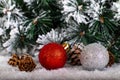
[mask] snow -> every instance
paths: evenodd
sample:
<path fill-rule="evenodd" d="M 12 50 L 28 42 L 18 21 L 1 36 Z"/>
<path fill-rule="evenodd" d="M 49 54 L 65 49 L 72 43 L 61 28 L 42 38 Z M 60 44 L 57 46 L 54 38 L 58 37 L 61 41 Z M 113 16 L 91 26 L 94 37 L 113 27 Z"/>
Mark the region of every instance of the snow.
<path fill-rule="evenodd" d="M 62 12 L 65 17 L 66 15 L 65 20 L 67 22 L 67 24 L 72 16 L 76 22 L 79 23 L 83 23 L 87 24 L 88 22 L 85 20 L 89 18 L 88 17 L 84 15 L 84 11 L 83 13 L 82 8 L 83 5 L 79 5 L 77 0 L 61 0 L 62 2 L 63 7 L 63 11 Z M 78 10 L 79 9 L 81 10 Z"/>
<path fill-rule="evenodd" d="M 106 69 L 99 71 L 101 70 L 96 70 L 92 71 L 82 70 L 84 69 L 80 66 L 71 66 L 67 64 L 62 68 L 55 70 L 47 70 L 40 65 L 38 61 L 38 58 L 36 57 L 33 58 L 37 65 L 37 66 L 32 72 L 28 72 L 20 71 L 19 70 L 17 67 L 13 67 L 7 64 L 8 59 L 9 61 L 10 56 L 5 56 L 1 55 L 0 58 L 0 80 L 89 80 L 93 79 L 95 80 L 97 79 L 102 80 L 100 79 L 109 80 L 113 80 L 120 79 L 120 64 L 115 64 L 111 67 L 105 68 Z"/>

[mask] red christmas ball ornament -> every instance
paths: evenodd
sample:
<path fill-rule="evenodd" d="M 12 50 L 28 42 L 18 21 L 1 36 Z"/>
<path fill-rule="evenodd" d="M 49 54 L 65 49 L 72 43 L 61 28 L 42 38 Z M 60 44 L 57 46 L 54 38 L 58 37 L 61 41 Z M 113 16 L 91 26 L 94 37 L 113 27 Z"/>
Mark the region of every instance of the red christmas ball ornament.
<path fill-rule="evenodd" d="M 42 49 L 40 50 L 39 54 L 38 58 L 39 56 L 39 61 L 41 65 L 45 68 L 49 70 L 54 69 L 62 68 L 65 64 L 67 59 L 67 55 L 65 50 L 64 49 L 62 45 L 55 43 L 49 43 L 45 45 L 44 45 Z"/>

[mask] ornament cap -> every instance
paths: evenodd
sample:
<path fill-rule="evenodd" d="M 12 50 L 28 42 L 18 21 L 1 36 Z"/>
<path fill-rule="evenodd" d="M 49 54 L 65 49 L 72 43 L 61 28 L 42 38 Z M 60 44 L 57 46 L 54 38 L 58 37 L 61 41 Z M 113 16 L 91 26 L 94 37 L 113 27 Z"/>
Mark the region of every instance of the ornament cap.
<path fill-rule="evenodd" d="M 70 46 L 67 42 L 63 42 L 65 43 L 62 43 L 62 45 L 66 52 L 68 52 L 70 50 Z"/>

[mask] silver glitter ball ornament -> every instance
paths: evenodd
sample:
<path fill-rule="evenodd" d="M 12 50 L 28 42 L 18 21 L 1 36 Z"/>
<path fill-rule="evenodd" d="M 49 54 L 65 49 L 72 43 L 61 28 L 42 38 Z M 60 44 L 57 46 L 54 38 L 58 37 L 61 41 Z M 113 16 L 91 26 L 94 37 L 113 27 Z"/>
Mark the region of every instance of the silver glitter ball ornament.
<path fill-rule="evenodd" d="M 109 60 L 109 55 L 107 49 L 102 45 L 98 43 L 94 43 L 90 44 L 84 47 L 81 54 L 80 60 L 83 68 L 89 70 L 100 69 L 101 70 L 102 69 L 108 64 Z"/>

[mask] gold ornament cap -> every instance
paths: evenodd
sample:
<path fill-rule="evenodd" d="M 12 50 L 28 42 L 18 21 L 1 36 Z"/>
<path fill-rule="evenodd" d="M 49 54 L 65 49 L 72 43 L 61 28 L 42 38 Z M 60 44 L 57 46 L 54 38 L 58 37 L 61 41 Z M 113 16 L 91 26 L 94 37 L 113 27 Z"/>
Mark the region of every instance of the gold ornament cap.
<path fill-rule="evenodd" d="M 68 52 L 70 50 L 70 46 L 67 42 L 63 42 L 62 45 L 66 52 Z"/>

